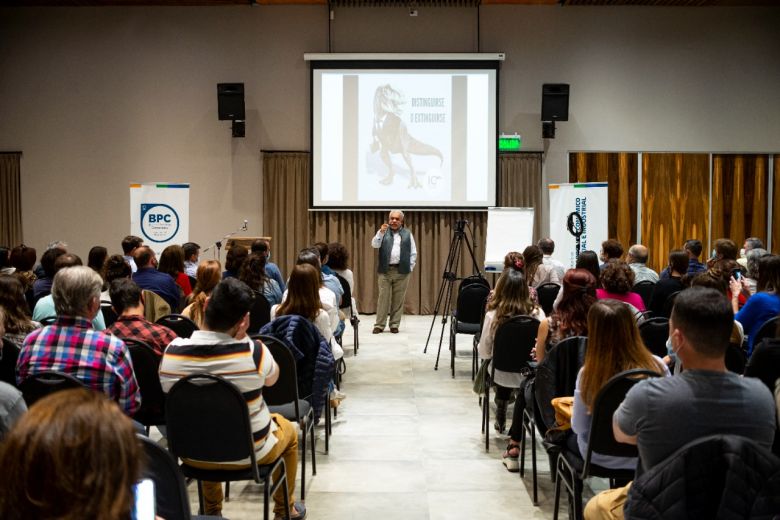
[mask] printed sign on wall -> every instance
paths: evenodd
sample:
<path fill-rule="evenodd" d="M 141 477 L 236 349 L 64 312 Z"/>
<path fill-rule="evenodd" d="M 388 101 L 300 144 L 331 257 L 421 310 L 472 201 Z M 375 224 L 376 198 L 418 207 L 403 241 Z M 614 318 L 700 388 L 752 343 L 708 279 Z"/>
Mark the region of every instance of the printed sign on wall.
<path fill-rule="evenodd" d="M 143 238 L 145 244 L 149 246 L 159 255 L 166 246 L 173 244 L 183 244 L 189 240 L 189 184 L 157 183 L 132 183 L 130 187 L 130 220 L 131 226 L 130 233 Z"/>
<path fill-rule="evenodd" d="M 589 250 L 599 253 L 603 241 L 608 239 L 608 183 L 577 183 L 573 184 L 549 184 L 550 220 L 550 236 L 556 244 L 553 257 L 563 263 L 567 268 L 575 267 L 579 252 Z"/>

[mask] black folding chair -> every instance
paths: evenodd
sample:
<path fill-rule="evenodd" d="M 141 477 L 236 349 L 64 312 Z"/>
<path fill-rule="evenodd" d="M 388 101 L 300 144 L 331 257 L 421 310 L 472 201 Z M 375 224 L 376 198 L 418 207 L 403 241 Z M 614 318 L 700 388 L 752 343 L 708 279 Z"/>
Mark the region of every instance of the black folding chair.
<path fill-rule="evenodd" d="M 101 301 L 100 304 L 100 310 L 103 316 L 105 322 L 105 326 L 109 327 L 115 323 L 118 317 L 112 306 L 111 302 Z"/>
<path fill-rule="evenodd" d="M 752 343 L 754 348 L 760 344 L 765 338 L 774 338 L 776 334 L 777 327 L 778 321 L 778 317 L 774 317 L 766 321 L 759 327 L 758 331 L 754 334 L 753 343 Z"/>
<path fill-rule="evenodd" d="M 553 520 L 557 520 L 560 498 L 561 486 L 565 487 L 569 495 L 574 519 L 579 520 L 583 519 L 582 496 L 583 480 L 593 476 L 610 479 L 610 487 L 616 487 L 616 483 L 633 480 L 635 470 L 613 469 L 593 464 L 591 459 L 594 452 L 603 455 L 622 457 L 638 457 L 637 446 L 618 442 L 614 438 L 612 422 L 614 412 L 622 402 L 628 392 L 641 378 L 658 377 L 658 373 L 643 369 L 634 369 L 619 373 L 611 378 L 599 392 L 594 400 L 591 427 L 585 457 L 582 457 L 579 451 L 572 451 L 564 447 L 557 459 L 557 473 L 553 514 Z"/>
<path fill-rule="evenodd" d="M 641 323 L 638 328 L 643 341 L 648 350 L 653 354 L 662 358 L 668 354 L 666 343 L 669 336 L 669 318 L 657 317 L 646 320 Z"/>
<path fill-rule="evenodd" d="M 165 407 L 166 395 L 162 388 L 159 375 L 160 358 L 151 346 L 144 342 L 133 338 L 120 338 L 127 345 L 132 362 L 136 380 L 141 394 L 141 407 L 132 418 L 146 427 L 146 432 L 148 436 L 151 426 L 165 425 Z"/>
<path fill-rule="evenodd" d="M 22 393 L 28 408 L 34 405 L 34 403 L 46 396 L 59 391 L 74 388 L 87 388 L 83 382 L 71 375 L 63 372 L 55 371 L 42 371 L 26 378 L 18 387 Z"/>
<path fill-rule="evenodd" d="M 474 335 L 480 332 L 483 312 L 490 288 L 486 280 L 480 278 L 484 283 L 474 279 L 476 277 L 470 277 L 462 281 L 458 291 L 456 310 L 452 312 L 449 342 L 449 346 L 451 357 L 451 374 L 454 379 L 455 374 L 456 334 L 467 334 Z M 441 349 L 440 345 L 437 355 L 435 369 L 438 369 L 438 364 Z"/>
<path fill-rule="evenodd" d="M 489 373 L 485 370 L 485 396 L 482 402 L 483 413 L 482 422 L 482 430 L 485 434 L 485 441 L 486 451 L 489 451 L 490 427 L 490 388 L 495 380 L 495 370 L 514 373 L 528 373 L 532 371 L 530 363 L 531 350 L 534 346 L 538 328 L 540 324 L 538 319 L 523 315 L 513 317 L 499 326 L 495 333 L 492 359 Z"/>
<path fill-rule="evenodd" d="M 333 275 L 340 281 L 343 291 L 343 295 L 339 307 L 340 310 L 349 316 L 350 325 L 353 327 L 354 349 L 354 354 L 356 355 L 359 347 L 358 326 L 360 321 L 357 315 L 357 312 L 353 305 L 353 299 L 351 289 L 347 280 L 340 275 L 334 272 Z M 341 336 L 338 340 L 341 346 Z"/>
<path fill-rule="evenodd" d="M 316 475 L 316 459 L 313 409 L 308 401 L 299 398 L 297 382 L 297 370 L 295 360 L 289 348 L 274 337 L 262 334 L 258 338 L 267 346 L 279 368 L 279 378 L 273 386 L 263 388 L 263 398 L 272 413 L 278 413 L 288 420 L 298 424 L 301 430 L 301 498 L 305 499 L 307 432 L 310 436 L 312 467 L 312 475 Z"/>
<path fill-rule="evenodd" d="M 548 317 L 553 311 L 553 306 L 561 287 L 560 285 L 552 282 L 545 282 L 537 287 L 536 290 L 539 304 Z"/>
<path fill-rule="evenodd" d="M 189 375 L 177 381 L 169 391 L 166 404 L 166 418 L 168 445 L 172 454 L 183 461 L 180 467 L 184 476 L 198 481 L 198 492 L 201 515 L 205 509 L 201 481 L 222 482 L 250 480 L 263 485 L 264 507 L 264 520 L 269 520 L 272 494 L 283 485 L 285 510 L 289 512 L 290 506 L 286 483 L 287 478 L 284 460 L 280 457 L 270 464 L 258 465 L 254 448 L 253 433 L 245 398 L 236 386 L 219 376 L 204 373 Z M 245 469 L 202 469 L 189 464 L 189 460 L 211 463 L 240 460 L 249 459 L 249 466 Z M 278 477 L 271 483 L 273 474 L 278 471 Z"/>
<path fill-rule="evenodd" d="M 662 312 L 662 317 L 670 318 L 672 310 L 677 297 L 681 291 L 676 292 L 672 293 L 668 296 L 663 305 Z"/>
<path fill-rule="evenodd" d="M 7 339 L 2 339 L 2 351 L 0 351 L 0 380 L 9 384 L 15 387 L 17 386 L 16 379 L 16 365 L 20 349 L 16 344 Z"/>
<path fill-rule="evenodd" d="M 178 337 L 185 338 L 190 338 L 193 332 L 199 329 L 196 323 L 191 320 L 191 319 L 179 314 L 169 314 L 156 320 L 156 323 L 167 327 L 174 331 Z"/>
<path fill-rule="evenodd" d="M 649 306 L 656 283 L 649 280 L 644 280 L 637 283 L 633 286 L 632 291 L 640 295 L 643 301 L 645 308 L 649 308 Z"/>
<path fill-rule="evenodd" d="M 270 322 L 271 306 L 268 301 L 261 292 L 254 291 L 254 302 L 250 310 L 250 324 L 248 329 L 250 333 L 258 333 L 261 328 L 266 324 Z"/>

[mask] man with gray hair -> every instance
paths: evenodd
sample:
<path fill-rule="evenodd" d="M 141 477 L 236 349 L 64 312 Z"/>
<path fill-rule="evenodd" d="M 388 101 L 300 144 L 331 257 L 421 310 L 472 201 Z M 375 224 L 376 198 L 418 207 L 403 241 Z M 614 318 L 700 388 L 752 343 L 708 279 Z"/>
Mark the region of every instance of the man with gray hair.
<path fill-rule="evenodd" d="M 377 334 L 383 332 L 389 316 L 390 333 L 398 333 L 401 319 L 403 315 L 403 307 L 410 274 L 413 270 L 416 263 L 417 252 L 415 242 L 411 232 L 404 227 L 404 213 L 399 210 L 392 210 L 389 214 L 388 223 L 383 223 L 371 242 L 372 247 L 379 250 L 378 283 L 379 291 L 376 320 L 372 333 Z"/>
<path fill-rule="evenodd" d="M 127 415 L 132 416 L 140 405 L 140 392 L 136 382 L 128 350 L 120 339 L 91 329 L 90 322 L 100 311 L 100 295 L 103 282 L 100 276 L 89 267 L 77 266 L 61 269 L 54 275 L 52 295 L 58 317 L 54 324 L 34 331 L 26 337 L 17 362 L 17 381 L 19 385 L 30 376 L 46 371 L 59 371 L 74 376 L 91 389 L 103 392 L 116 401 Z"/>
<path fill-rule="evenodd" d="M 635 275 L 635 284 L 644 281 L 651 281 L 656 284 L 659 280 L 659 276 L 657 272 L 646 266 L 649 254 L 646 246 L 639 244 L 635 244 L 629 248 L 627 259 L 629 266 L 633 271 Z"/>

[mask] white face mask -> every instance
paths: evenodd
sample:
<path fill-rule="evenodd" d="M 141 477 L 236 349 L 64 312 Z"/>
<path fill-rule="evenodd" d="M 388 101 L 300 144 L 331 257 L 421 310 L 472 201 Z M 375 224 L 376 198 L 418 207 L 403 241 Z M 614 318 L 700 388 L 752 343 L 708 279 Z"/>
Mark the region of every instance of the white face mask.
<path fill-rule="evenodd" d="M 745 257 L 746 253 L 746 252 L 745 248 L 741 248 L 740 251 L 740 257 L 743 258 Z"/>

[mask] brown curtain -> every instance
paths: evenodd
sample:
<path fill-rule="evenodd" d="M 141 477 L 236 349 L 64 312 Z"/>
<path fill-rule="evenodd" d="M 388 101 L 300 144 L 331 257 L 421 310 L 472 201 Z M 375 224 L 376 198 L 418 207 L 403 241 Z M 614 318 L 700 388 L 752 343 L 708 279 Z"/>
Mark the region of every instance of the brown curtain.
<path fill-rule="evenodd" d="M 596 182 L 608 182 L 608 237 L 617 238 L 626 248 L 632 244 L 636 243 L 637 231 L 636 227 L 637 215 L 637 153 L 608 153 L 600 152 L 594 153 L 578 152 L 569 154 L 569 182 L 573 183 Z"/>
<path fill-rule="evenodd" d="M 657 153 L 645 153 L 642 157 L 643 180 L 642 185 L 642 241 L 649 249 L 648 265 L 658 271 L 664 268 L 668 263 L 669 250 L 681 248 L 687 239 L 698 238 L 707 247 L 709 208 L 709 154 Z"/>
<path fill-rule="evenodd" d="M 0 244 L 9 247 L 13 247 L 22 243 L 22 220 L 20 167 L 21 153 L 0 153 Z"/>
<path fill-rule="evenodd" d="M 715 154 L 712 159 L 713 163 L 712 206 L 712 240 L 728 236 L 740 246 L 746 237 L 757 237 L 766 243 L 768 235 L 767 225 L 768 197 L 768 163 L 769 159 L 768 155 Z"/>
<path fill-rule="evenodd" d="M 263 152 L 264 234 L 272 236 L 273 259 L 287 276 L 299 249 L 317 241 L 343 243 L 351 253 L 349 264 L 355 275 L 355 291 L 360 313 L 375 313 L 377 292 L 376 279 L 377 255 L 370 242 L 380 225 L 387 220 L 387 211 L 308 211 L 310 182 L 309 177 L 309 154 L 299 153 Z M 414 236 L 418 252 L 417 265 L 410 281 L 405 308 L 406 312 L 413 314 L 431 314 L 434 310 L 454 233 L 455 223 L 463 218 L 469 221 L 466 235 L 480 270 L 483 262 L 487 213 L 475 211 L 405 211 L 405 223 Z M 541 153 L 504 155 L 499 157 L 498 205 L 541 208 Z M 472 261 L 465 240 L 461 243 L 457 272 L 459 276 L 467 276 L 473 273 Z"/>

